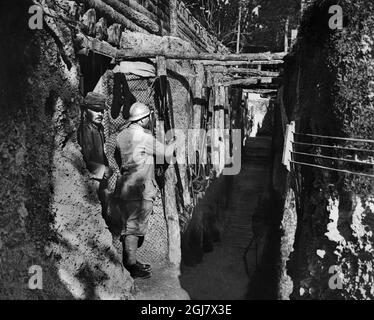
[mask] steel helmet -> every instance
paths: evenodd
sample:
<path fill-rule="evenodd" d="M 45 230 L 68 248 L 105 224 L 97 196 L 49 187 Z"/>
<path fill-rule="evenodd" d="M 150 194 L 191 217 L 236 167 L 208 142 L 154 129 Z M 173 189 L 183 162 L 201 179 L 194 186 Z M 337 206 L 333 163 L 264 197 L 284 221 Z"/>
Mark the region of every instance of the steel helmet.
<path fill-rule="evenodd" d="M 147 116 L 151 113 L 149 107 L 144 104 L 140 102 L 135 102 L 130 108 L 129 112 L 129 116 L 128 120 L 131 121 L 136 121 L 141 119 Z"/>

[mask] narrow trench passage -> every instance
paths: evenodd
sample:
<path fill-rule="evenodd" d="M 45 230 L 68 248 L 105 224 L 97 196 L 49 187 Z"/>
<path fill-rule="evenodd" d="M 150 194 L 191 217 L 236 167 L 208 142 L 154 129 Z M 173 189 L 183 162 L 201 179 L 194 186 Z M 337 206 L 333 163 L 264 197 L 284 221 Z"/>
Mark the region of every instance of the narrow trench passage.
<path fill-rule="evenodd" d="M 247 250 L 254 236 L 252 218 L 266 189 L 270 171 L 270 162 L 269 157 L 270 153 L 271 139 L 266 137 L 260 138 L 251 138 L 244 149 L 241 171 L 239 175 L 233 177 L 233 182 L 228 205 L 225 213 L 226 219 L 221 241 L 215 243 L 213 251 L 205 254 L 201 263 L 193 267 L 183 265 L 180 280 L 182 286 L 194 300 L 210 299 L 223 300 L 246 300 L 251 289 L 250 277 L 256 270 L 256 254 L 251 254 L 252 249 Z M 261 253 L 264 247 L 265 237 L 259 234 L 257 245 L 257 258 Z"/>

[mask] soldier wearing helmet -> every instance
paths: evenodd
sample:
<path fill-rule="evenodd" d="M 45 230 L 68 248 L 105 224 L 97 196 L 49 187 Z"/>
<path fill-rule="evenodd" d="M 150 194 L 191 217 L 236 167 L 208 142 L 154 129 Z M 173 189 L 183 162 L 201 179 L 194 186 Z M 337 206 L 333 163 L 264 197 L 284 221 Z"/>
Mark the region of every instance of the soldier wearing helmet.
<path fill-rule="evenodd" d="M 117 182 L 116 190 L 114 196 L 117 200 L 121 218 L 121 240 L 123 247 L 123 263 L 126 268 L 134 278 L 147 278 L 151 276 L 151 269 L 150 265 L 140 263 L 136 257 L 137 250 L 141 245 L 147 230 L 148 223 L 148 219 L 153 210 L 153 204 L 157 192 L 155 174 L 154 155 L 170 157 L 173 153 L 176 146 L 177 140 L 167 146 L 155 139 L 149 130 L 150 118 L 151 113 L 149 108 L 144 103 L 136 102 L 130 107 L 129 114 L 128 123 L 125 127 L 119 134 L 117 138 L 117 147 L 120 152 L 121 158 L 121 176 Z"/>

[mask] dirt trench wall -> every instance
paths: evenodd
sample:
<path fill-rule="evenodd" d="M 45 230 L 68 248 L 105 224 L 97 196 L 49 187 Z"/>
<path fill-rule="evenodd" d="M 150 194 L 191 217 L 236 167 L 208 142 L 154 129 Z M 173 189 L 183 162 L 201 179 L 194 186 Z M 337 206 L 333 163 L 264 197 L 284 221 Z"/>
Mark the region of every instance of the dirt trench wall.
<path fill-rule="evenodd" d="M 98 201 L 88 178 L 75 135 L 79 119 L 78 106 L 82 100 L 79 91 L 79 68 L 74 54 L 70 30 L 60 22 L 52 23 L 41 30 L 29 30 L 28 25 L 28 11 L 31 1 L 14 1 L 6 3 L 6 8 L 1 8 L 0 28 L 8 40 L 1 39 L 0 57 L 3 62 L 0 68 L 0 106 L 3 115 L 0 124 L 1 145 L 0 150 L 1 157 L 0 228 L 0 299 L 32 299 L 113 298 L 122 299 L 131 298 L 132 280 L 123 268 L 111 242 L 111 236 L 101 219 Z M 29 268 L 35 265 L 42 267 L 42 289 L 29 289 L 29 279 L 34 274 L 28 274 Z"/>
<path fill-rule="evenodd" d="M 340 31 L 328 29 L 330 16 L 328 10 L 330 6 L 336 4 L 332 1 L 316 1 L 306 12 L 300 31 L 298 41 L 286 64 L 284 100 L 290 120 L 296 120 L 296 132 L 369 139 L 373 138 L 373 89 L 371 85 L 374 79 L 372 70 L 374 34 L 373 4 L 366 1 L 340 1 L 344 15 L 344 29 Z M 284 242 L 283 249 L 291 260 L 287 264 L 287 277 L 292 280 L 293 290 L 290 297 L 296 299 L 374 299 L 373 282 L 373 216 L 373 179 L 307 167 L 297 167 L 295 172 L 299 189 L 295 195 L 296 199 L 289 202 L 288 211 L 292 211 L 299 198 L 300 206 L 297 211 L 297 226 L 292 255 L 288 246 L 292 240 Z M 314 163 L 324 166 L 335 167 L 372 174 L 371 167 L 367 172 L 364 166 L 353 165 L 348 167 L 334 161 L 319 160 Z M 314 153 L 318 152 L 335 157 L 344 155 L 335 151 L 318 150 L 311 148 L 305 152 Z M 292 223 L 285 227 L 285 239 L 291 235 L 295 218 Z M 327 144 L 326 140 L 311 139 L 304 142 Z M 373 150 L 373 145 L 361 144 L 360 148 Z M 358 153 L 359 159 L 367 159 L 368 153 Z M 357 147 L 357 145 L 338 143 L 346 147 Z M 307 163 L 308 159 L 300 159 Z"/>

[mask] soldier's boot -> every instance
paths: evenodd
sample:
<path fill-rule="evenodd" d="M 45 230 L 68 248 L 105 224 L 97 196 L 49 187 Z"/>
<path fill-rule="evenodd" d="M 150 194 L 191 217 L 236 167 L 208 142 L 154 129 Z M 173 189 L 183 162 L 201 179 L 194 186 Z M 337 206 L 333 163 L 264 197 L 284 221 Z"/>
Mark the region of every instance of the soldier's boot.
<path fill-rule="evenodd" d="M 151 271 L 151 265 L 142 263 L 138 261 L 135 263 L 141 268 L 145 270 Z M 139 236 L 138 239 L 138 248 L 139 248 L 143 245 L 145 236 Z"/>
<path fill-rule="evenodd" d="M 133 278 L 150 278 L 151 274 L 150 270 L 144 268 L 141 264 L 136 261 L 136 253 L 138 245 L 138 237 L 133 235 L 129 235 L 124 238 L 123 245 L 123 262 L 124 266 L 130 273 Z"/>

